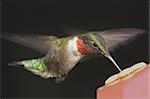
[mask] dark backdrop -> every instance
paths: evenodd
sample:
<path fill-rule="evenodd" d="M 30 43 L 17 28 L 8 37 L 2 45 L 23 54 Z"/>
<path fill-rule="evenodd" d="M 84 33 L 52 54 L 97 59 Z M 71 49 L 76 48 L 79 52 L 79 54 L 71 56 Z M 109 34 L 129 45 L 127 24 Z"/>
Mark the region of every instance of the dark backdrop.
<path fill-rule="evenodd" d="M 148 63 L 148 56 L 149 52 L 148 45 L 148 24 L 149 20 L 148 7 L 148 0 L 101 0 L 97 1 L 93 0 L 90 1 L 78 0 L 30 0 L 2 0 L 2 32 L 23 33 L 33 33 L 37 34 L 48 33 L 51 35 L 61 36 L 65 34 L 62 28 L 65 26 L 79 29 L 88 30 L 96 30 L 96 31 L 109 29 L 116 28 L 141 28 L 147 31 L 145 34 L 129 44 L 128 44 L 117 49 L 112 54 L 116 61 L 117 61 L 121 68 L 125 68 L 134 64 L 138 62 L 143 61 Z M 64 82 L 60 84 L 56 84 L 52 79 L 45 80 L 27 71 L 22 68 L 13 67 L 9 67 L 7 64 L 10 62 L 18 60 L 31 58 L 43 56 L 41 54 L 30 49 L 6 40 L 2 40 L 1 60 L 2 76 L 2 86 L 1 84 L 2 97 L 39 97 L 43 98 L 44 97 L 58 98 L 62 97 L 71 99 L 71 97 L 82 98 L 94 98 L 96 93 L 96 89 L 104 84 L 104 81 L 111 75 L 118 72 L 111 62 L 104 57 L 94 58 L 77 65 Z"/>

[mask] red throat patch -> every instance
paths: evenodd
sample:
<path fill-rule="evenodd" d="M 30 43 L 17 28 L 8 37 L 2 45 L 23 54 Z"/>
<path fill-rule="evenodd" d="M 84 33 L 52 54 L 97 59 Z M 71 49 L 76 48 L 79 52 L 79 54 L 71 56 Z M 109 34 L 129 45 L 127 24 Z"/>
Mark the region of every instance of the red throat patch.
<path fill-rule="evenodd" d="M 91 49 L 86 47 L 83 41 L 84 40 L 78 39 L 76 42 L 78 50 L 78 52 L 79 52 L 83 55 L 85 55 L 89 53 L 91 53 L 92 50 Z"/>

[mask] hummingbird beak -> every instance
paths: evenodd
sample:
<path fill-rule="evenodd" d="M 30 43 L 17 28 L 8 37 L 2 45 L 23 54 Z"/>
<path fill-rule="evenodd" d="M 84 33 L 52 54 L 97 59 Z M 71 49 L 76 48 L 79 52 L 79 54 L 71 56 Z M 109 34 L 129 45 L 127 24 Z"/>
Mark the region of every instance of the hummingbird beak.
<path fill-rule="evenodd" d="M 107 54 L 103 56 L 107 57 L 107 58 L 111 61 L 120 72 L 122 71 L 118 65 L 114 60 L 110 54 Z"/>

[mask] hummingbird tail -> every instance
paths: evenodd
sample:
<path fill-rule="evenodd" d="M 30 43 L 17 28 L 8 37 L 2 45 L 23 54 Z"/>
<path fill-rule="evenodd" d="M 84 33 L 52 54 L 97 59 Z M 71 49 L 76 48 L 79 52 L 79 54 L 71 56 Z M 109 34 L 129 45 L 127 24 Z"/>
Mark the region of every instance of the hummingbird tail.
<path fill-rule="evenodd" d="M 9 63 L 8 65 L 10 66 L 14 66 L 18 67 L 21 66 L 25 69 L 33 73 L 34 74 L 46 79 L 53 78 L 57 77 L 58 75 L 56 73 L 49 71 L 42 58 L 38 58 L 38 59 L 25 60 L 16 62 Z M 61 78 L 57 79 L 57 82 L 63 81 L 65 77 L 59 77 Z"/>
<path fill-rule="evenodd" d="M 33 69 L 41 71 L 43 70 L 45 65 L 44 65 L 43 61 L 39 58 L 40 59 L 36 59 L 26 60 L 20 61 L 9 63 L 7 64 L 10 66 L 24 66 L 24 68 L 29 69 Z"/>
<path fill-rule="evenodd" d="M 11 62 L 13 63 L 8 63 L 8 66 L 16 66 L 17 67 L 22 66 L 24 65 L 19 62 Z"/>
<path fill-rule="evenodd" d="M 26 60 L 15 62 L 10 63 L 7 65 L 12 66 L 17 66 L 15 67 L 23 66 L 24 68 L 25 69 L 32 72 L 33 74 L 41 76 L 43 78 L 47 79 L 51 77 L 55 77 L 54 76 L 46 71 L 47 69 L 47 68 L 42 59 L 40 58 L 36 59 Z"/>

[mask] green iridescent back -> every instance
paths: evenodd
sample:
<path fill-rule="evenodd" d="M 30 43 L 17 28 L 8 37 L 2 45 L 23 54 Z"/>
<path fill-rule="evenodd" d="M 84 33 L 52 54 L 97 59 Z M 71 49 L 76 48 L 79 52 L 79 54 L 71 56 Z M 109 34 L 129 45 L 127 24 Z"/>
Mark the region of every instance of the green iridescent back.
<path fill-rule="evenodd" d="M 31 60 L 25 60 L 20 62 L 20 64 L 23 64 L 25 68 L 31 70 L 29 69 L 37 70 L 41 72 L 43 72 L 46 68 L 46 67 L 42 60 L 40 59 L 33 59 Z"/>

